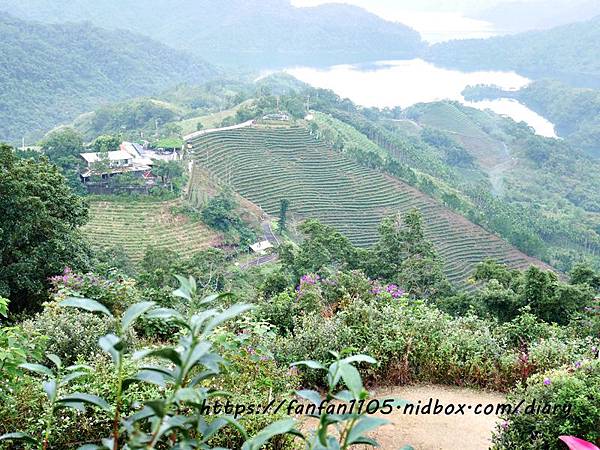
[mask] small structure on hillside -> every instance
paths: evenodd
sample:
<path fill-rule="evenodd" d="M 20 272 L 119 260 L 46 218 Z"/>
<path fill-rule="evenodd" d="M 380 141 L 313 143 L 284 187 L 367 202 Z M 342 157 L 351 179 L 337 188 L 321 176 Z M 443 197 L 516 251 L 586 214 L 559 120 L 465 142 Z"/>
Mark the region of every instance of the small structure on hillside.
<path fill-rule="evenodd" d="M 255 253 L 262 255 L 268 254 L 266 253 L 273 248 L 273 245 L 267 240 L 265 240 L 260 242 L 250 245 L 250 249 Z"/>
<path fill-rule="evenodd" d="M 80 171 L 81 180 L 86 184 L 92 176 L 97 176 L 106 179 L 118 174 L 129 173 L 142 177 L 146 173 L 150 172 L 153 164 L 151 159 L 142 157 L 138 150 L 130 143 L 123 143 L 120 150 L 103 153 L 81 153 L 80 156 L 85 163 L 85 167 Z"/>
<path fill-rule="evenodd" d="M 286 114 L 280 113 L 276 113 L 278 114 L 272 113 L 274 114 L 268 114 L 264 116 L 263 115 L 263 120 L 268 121 L 281 121 L 286 122 L 290 121 L 290 117 Z"/>

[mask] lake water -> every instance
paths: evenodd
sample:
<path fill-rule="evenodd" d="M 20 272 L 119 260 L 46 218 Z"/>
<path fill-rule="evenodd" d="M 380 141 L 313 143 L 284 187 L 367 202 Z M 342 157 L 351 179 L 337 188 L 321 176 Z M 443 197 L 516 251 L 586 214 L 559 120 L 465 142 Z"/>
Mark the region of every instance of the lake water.
<path fill-rule="evenodd" d="M 530 80 L 514 72 L 487 71 L 465 72 L 441 68 L 420 59 L 399 61 L 382 61 L 370 64 L 352 65 L 338 65 L 323 69 L 308 67 L 294 67 L 283 70 L 291 75 L 313 86 L 332 90 L 342 97 L 347 98 L 360 105 L 370 107 L 392 107 L 399 106 L 405 108 L 421 102 L 430 102 L 448 99 L 455 100 L 480 109 L 489 109 L 499 114 L 508 116 L 517 121 L 525 121 L 541 136 L 556 137 L 553 124 L 543 117 L 516 101 L 507 99 L 479 102 L 466 102 L 461 93 L 467 85 L 492 84 L 507 90 L 517 90 L 527 85 Z"/>

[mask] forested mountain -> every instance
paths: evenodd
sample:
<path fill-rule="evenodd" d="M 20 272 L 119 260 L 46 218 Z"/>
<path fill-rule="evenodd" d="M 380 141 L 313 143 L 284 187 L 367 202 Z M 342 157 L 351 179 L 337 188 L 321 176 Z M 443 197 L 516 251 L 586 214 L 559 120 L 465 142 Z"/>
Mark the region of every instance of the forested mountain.
<path fill-rule="evenodd" d="M 600 157 L 600 90 L 581 88 L 573 88 L 557 81 L 541 80 L 532 83 L 517 91 L 505 91 L 493 86 L 475 86 L 469 87 L 464 91 L 465 98 L 476 101 L 485 99 L 508 98 L 514 98 L 548 119 L 555 124 L 555 129 L 559 136 L 566 139 L 574 146 L 585 151 L 594 157 Z"/>
<path fill-rule="evenodd" d="M 420 34 L 400 24 L 388 22 L 359 8 L 346 5 L 325 5 L 313 8 L 293 8 L 288 0 L 151 0 L 131 0 L 124 2 L 117 0 L 33 0 L 25 2 L 18 0 L 0 0 L 0 9 L 24 18 L 57 23 L 88 20 L 98 26 L 113 29 L 121 28 L 145 34 L 170 46 L 193 52 L 217 63 L 247 64 L 260 67 L 294 63 L 311 62 L 336 63 L 413 56 L 422 49 Z"/>
<path fill-rule="evenodd" d="M 494 69 L 503 70 L 514 70 L 532 78 L 552 78 L 561 80 L 575 86 L 588 87 L 600 87 L 600 16 L 589 21 L 567 25 L 543 31 L 538 31 L 486 39 L 476 39 L 443 43 L 432 46 L 427 53 L 426 58 L 435 63 L 450 67 L 468 70 Z"/>
<path fill-rule="evenodd" d="M 96 28 L 89 24 L 67 24 L 53 25 L 24 21 L 2 13 L 0 17 L 0 140 L 15 141 L 26 135 L 36 136 L 63 121 L 74 118 L 78 114 L 98 106 L 103 103 L 148 94 L 172 87 L 181 82 L 200 82 L 216 75 L 217 71 L 207 63 L 144 37 L 126 31 L 112 32 Z"/>

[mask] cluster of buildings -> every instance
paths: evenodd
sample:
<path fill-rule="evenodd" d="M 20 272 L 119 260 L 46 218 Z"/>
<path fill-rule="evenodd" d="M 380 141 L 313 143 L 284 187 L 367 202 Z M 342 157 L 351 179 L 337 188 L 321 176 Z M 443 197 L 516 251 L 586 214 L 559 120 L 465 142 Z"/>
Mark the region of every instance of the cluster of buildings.
<path fill-rule="evenodd" d="M 130 173 L 143 178 L 151 183 L 155 178 L 152 173 L 152 169 L 155 159 L 174 159 L 175 155 L 166 158 L 161 156 L 161 157 L 146 149 L 140 144 L 128 142 L 122 142 L 118 150 L 101 153 L 92 152 L 79 154 L 84 163 L 83 169 L 79 171 L 82 182 L 87 183 L 94 177 L 98 177 L 104 180 L 119 174 Z"/>

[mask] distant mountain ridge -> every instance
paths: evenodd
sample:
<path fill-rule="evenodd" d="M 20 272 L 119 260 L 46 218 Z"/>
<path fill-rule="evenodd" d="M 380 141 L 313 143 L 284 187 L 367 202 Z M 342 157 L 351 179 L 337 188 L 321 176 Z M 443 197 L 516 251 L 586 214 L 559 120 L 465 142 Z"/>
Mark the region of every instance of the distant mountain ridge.
<path fill-rule="evenodd" d="M 381 58 L 402 58 L 416 56 L 424 47 L 419 34 L 406 26 L 387 21 L 358 7 L 339 4 L 331 4 L 310 8 L 296 8 L 287 0 L 131 0 L 125 2 L 117 0 L 0 0 L 0 9 L 26 19 L 55 23 L 86 20 L 106 29 L 125 29 L 149 36 L 170 46 L 197 54 L 214 63 L 264 68 L 296 63 L 327 64 L 370 61 Z"/>
<path fill-rule="evenodd" d="M 596 0 L 577 0 L 548 2 L 543 0 L 529 2 L 518 0 L 495 5 L 478 13 L 475 17 L 492 23 L 496 29 L 506 32 L 521 32 L 533 30 L 543 30 L 576 22 L 585 21 L 600 14 L 600 3 Z"/>
<path fill-rule="evenodd" d="M 487 39 L 474 39 L 442 43 L 430 47 L 424 57 L 430 61 L 443 66 L 467 70 L 513 70 L 534 79 L 549 78 L 557 79 L 574 86 L 600 88 L 600 16 L 588 21 L 575 23 L 542 31 L 534 31 L 513 35 L 496 37 Z"/>
<path fill-rule="evenodd" d="M 147 38 L 126 31 L 112 32 L 96 28 L 90 24 L 73 24 L 50 25 L 21 20 L 0 12 L 0 141 L 16 142 L 26 135 L 36 136 L 58 124 L 104 103 L 154 93 L 174 86 L 183 82 L 201 82 L 216 76 L 218 71 L 205 62 Z"/>

